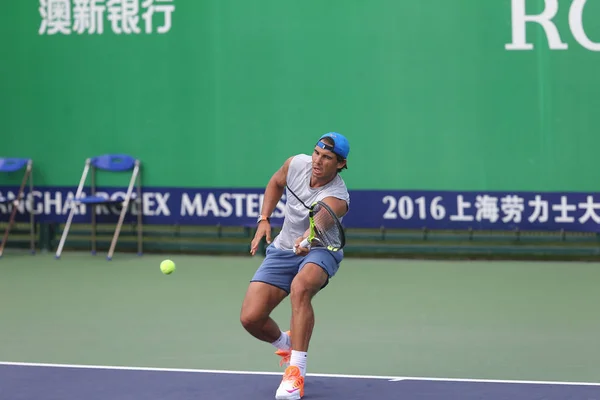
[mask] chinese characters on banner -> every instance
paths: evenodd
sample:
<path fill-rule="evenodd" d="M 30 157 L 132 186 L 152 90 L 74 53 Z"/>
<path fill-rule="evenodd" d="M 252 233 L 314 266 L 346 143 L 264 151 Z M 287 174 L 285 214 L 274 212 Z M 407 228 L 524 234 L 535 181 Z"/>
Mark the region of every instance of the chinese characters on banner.
<path fill-rule="evenodd" d="M 600 197 L 587 193 L 499 193 L 409 192 L 395 196 L 388 194 L 381 198 L 383 222 L 388 219 L 391 223 L 381 225 L 404 226 L 408 224 L 426 222 L 433 228 L 443 225 L 449 228 L 472 226 L 484 226 L 488 228 L 509 229 L 513 227 L 522 227 L 526 229 L 542 228 L 557 229 L 565 228 L 577 231 L 600 230 Z M 395 219 L 403 222 L 400 224 L 394 223 Z"/>
<path fill-rule="evenodd" d="M 162 34 L 169 32 L 172 26 L 172 15 L 175 10 L 174 0 L 40 0 L 39 10 L 41 21 L 38 31 L 39 35 L 102 34 L 109 30 L 114 34 L 151 34 L 155 33 Z"/>

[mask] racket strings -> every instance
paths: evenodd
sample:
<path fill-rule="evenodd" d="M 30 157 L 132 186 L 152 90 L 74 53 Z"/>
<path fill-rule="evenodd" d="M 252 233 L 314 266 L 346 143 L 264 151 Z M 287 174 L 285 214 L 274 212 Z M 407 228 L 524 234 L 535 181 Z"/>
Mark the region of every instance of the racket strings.
<path fill-rule="evenodd" d="M 325 246 L 341 247 L 342 243 L 342 233 L 335 219 L 326 208 L 316 206 L 315 208 L 314 221 L 315 229 L 318 233 L 318 236 Z"/>

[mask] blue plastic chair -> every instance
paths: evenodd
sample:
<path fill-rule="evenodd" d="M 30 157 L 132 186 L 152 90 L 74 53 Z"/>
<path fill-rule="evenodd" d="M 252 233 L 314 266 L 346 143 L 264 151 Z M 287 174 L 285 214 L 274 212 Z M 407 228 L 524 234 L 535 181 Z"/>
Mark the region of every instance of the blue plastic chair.
<path fill-rule="evenodd" d="M 0 247 L 0 256 L 1 258 L 8 239 L 9 233 L 13 226 L 17 211 L 20 205 L 25 203 L 24 196 L 25 186 L 29 180 L 30 192 L 28 201 L 30 205 L 29 209 L 30 219 L 30 245 L 31 253 L 35 255 L 35 225 L 33 208 L 33 180 L 32 173 L 33 163 L 31 159 L 27 158 L 0 158 L 0 172 L 5 173 L 12 173 L 25 169 L 25 171 L 16 199 L 7 199 L 0 202 L 2 204 L 12 204 L 12 210 Z"/>
<path fill-rule="evenodd" d="M 82 204 L 92 207 L 91 217 L 92 233 L 92 254 L 96 255 L 96 238 L 97 228 L 96 213 L 98 205 L 122 204 L 120 215 L 107 256 L 108 261 L 112 259 L 118 239 L 125 216 L 129 208 L 129 204 L 133 199 L 138 203 L 137 228 L 137 234 L 138 255 L 142 255 L 143 240 L 142 236 L 141 187 L 141 162 L 137 159 L 125 154 L 107 154 L 86 159 L 84 170 L 74 199 L 69 205 L 70 211 L 56 254 L 56 259 L 60 258 L 73 218 L 75 207 Z M 132 171 L 126 195 L 123 200 L 111 199 L 96 195 L 96 175 L 98 170 L 114 173 Z M 90 196 L 81 196 L 88 174 L 91 170 L 91 177 Z M 138 193 L 132 193 L 135 185 Z"/>

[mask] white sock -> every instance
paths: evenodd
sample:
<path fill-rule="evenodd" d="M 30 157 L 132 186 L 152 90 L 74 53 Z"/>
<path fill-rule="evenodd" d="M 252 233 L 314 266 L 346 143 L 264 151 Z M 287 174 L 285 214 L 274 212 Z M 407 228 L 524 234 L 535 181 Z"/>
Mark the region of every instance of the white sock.
<path fill-rule="evenodd" d="M 289 336 L 284 332 L 282 330 L 280 337 L 275 341 L 271 343 L 272 345 L 278 349 L 283 350 L 289 350 L 291 346 L 291 340 Z"/>
<path fill-rule="evenodd" d="M 292 350 L 291 355 L 290 362 L 290 366 L 297 366 L 300 370 L 303 377 L 306 375 L 307 353 L 308 352 L 303 352 Z"/>

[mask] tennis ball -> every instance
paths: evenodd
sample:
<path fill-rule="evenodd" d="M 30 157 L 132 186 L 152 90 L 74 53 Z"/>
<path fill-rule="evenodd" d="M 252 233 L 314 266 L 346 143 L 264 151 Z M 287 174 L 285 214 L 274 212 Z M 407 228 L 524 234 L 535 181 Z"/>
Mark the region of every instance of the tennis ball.
<path fill-rule="evenodd" d="M 168 275 L 175 271 L 176 267 L 174 262 L 171 260 L 163 260 L 160 265 L 160 270 L 164 273 L 162 274 Z"/>

